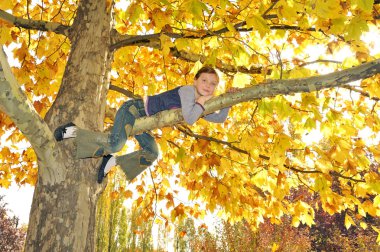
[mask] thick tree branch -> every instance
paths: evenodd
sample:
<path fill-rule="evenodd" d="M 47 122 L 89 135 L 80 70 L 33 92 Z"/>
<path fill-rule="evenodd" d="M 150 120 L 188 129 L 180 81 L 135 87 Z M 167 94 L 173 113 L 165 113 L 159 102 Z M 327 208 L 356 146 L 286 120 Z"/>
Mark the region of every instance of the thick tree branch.
<path fill-rule="evenodd" d="M 62 159 L 53 135 L 48 126 L 38 114 L 24 93 L 20 88 L 17 81 L 12 73 L 5 54 L 0 48 L 0 58 L 1 62 L 0 69 L 0 110 L 9 116 L 14 122 L 19 130 L 24 134 L 31 144 L 37 156 L 39 164 L 43 164 L 38 167 L 46 167 L 46 169 L 40 169 L 39 172 L 43 181 L 41 182 L 52 182 L 52 183 L 64 180 L 64 169 L 60 165 Z"/>
<path fill-rule="evenodd" d="M 13 24 L 14 26 L 23 28 L 28 29 L 44 31 L 50 31 L 67 36 L 68 36 L 69 32 L 70 26 L 63 25 L 59 23 L 55 22 L 50 22 L 37 20 L 25 19 L 13 16 L 13 15 L 6 12 L 7 11 L 0 10 L 0 19 L 4 20 Z"/>
<path fill-rule="evenodd" d="M 189 39 L 204 39 L 215 36 L 218 36 L 227 32 L 229 32 L 228 28 L 223 28 L 215 31 L 203 31 L 205 30 L 197 31 L 193 31 L 192 34 L 198 33 L 200 35 L 189 35 L 185 33 L 162 32 L 153 34 L 141 35 L 120 35 L 115 29 L 112 33 L 113 35 L 112 39 L 113 43 L 110 47 L 111 51 L 116 50 L 122 47 L 127 46 L 147 46 L 155 48 L 160 48 L 160 36 L 163 34 L 171 38 L 176 39 L 182 38 Z M 314 28 L 303 29 L 297 26 L 284 25 L 278 24 L 280 25 L 271 25 L 269 29 L 275 30 L 279 30 L 316 31 L 316 29 Z M 248 28 L 244 27 L 247 23 L 244 21 L 234 25 L 235 30 L 238 32 L 248 32 L 253 31 L 253 28 Z"/>
<path fill-rule="evenodd" d="M 242 89 L 238 92 L 225 94 L 214 98 L 206 103 L 204 115 L 217 111 L 225 107 L 229 107 L 239 103 L 260 99 L 266 97 L 273 97 L 277 95 L 287 95 L 304 92 L 310 92 L 342 86 L 350 82 L 368 78 L 376 74 L 380 73 L 380 59 L 348 69 L 320 76 L 315 76 L 307 78 L 284 80 L 277 80 Z M 137 120 L 132 134 L 135 134 L 150 130 L 157 128 L 172 126 L 183 122 L 183 117 L 179 108 L 174 110 L 164 111 L 153 116 L 141 118 Z"/>
<path fill-rule="evenodd" d="M 250 74 L 259 74 L 263 72 L 263 68 L 261 67 L 252 67 L 248 68 L 243 66 L 237 66 L 229 65 L 222 62 L 224 61 L 218 60 L 216 62 L 216 67 L 221 71 L 227 73 L 234 73 L 238 72 Z M 186 61 L 195 62 L 199 61 L 203 63 L 206 61 L 207 57 L 202 55 L 195 54 L 184 51 L 178 51 L 178 49 L 172 46 L 171 50 L 171 54 L 176 57 L 180 59 L 182 59 Z M 268 70 L 268 74 L 270 74 L 270 70 Z"/>

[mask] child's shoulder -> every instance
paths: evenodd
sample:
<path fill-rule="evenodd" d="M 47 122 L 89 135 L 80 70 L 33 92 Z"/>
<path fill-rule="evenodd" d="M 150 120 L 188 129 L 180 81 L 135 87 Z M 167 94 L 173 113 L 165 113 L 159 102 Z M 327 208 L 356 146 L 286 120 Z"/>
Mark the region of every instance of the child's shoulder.
<path fill-rule="evenodd" d="M 193 85 L 183 85 L 185 86 L 181 86 L 179 89 L 179 92 L 183 92 L 187 93 L 191 92 L 189 93 L 194 93 L 195 90 Z"/>

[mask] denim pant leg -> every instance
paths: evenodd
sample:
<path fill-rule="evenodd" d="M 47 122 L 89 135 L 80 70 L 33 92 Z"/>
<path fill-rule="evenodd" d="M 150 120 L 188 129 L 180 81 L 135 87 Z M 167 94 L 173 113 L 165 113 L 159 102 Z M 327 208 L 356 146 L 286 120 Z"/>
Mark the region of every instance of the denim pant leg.
<path fill-rule="evenodd" d="M 121 150 L 130 134 L 136 119 L 142 116 L 145 116 L 144 103 L 140 98 L 136 100 L 130 100 L 124 103 L 117 111 L 113 127 L 110 133 L 97 132 L 78 128 L 77 131 L 77 137 L 75 138 L 76 152 L 76 157 L 79 158 L 100 157 L 108 154 L 117 152 Z"/>
<path fill-rule="evenodd" d="M 117 112 L 115 117 L 114 124 L 109 137 L 109 143 L 113 151 L 111 152 L 117 152 L 121 150 L 129 136 L 132 129 L 134 125 L 136 119 L 136 115 L 130 111 L 135 108 L 134 105 L 134 100 L 128 101 L 123 104 Z"/>
<path fill-rule="evenodd" d="M 154 137 L 148 132 L 144 132 L 144 133 L 135 136 L 136 140 L 138 141 L 141 148 L 147 153 L 149 153 L 149 155 L 141 157 L 140 162 L 143 166 L 144 165 L 150 166 L 157 158 L 159 153 L 157 144 Z"/>
<path fill-rule="evenodd" d="M 153 136 L 147 132 L 135 136 L 139 144 L 142 149 L 122 156 L 117 157 L 116 163 L 120 166 L 126 175 L 128 180 L 132 180 L 140 174 L 156 160 L 158 156 L 158 149 L 157 145 Z"/>

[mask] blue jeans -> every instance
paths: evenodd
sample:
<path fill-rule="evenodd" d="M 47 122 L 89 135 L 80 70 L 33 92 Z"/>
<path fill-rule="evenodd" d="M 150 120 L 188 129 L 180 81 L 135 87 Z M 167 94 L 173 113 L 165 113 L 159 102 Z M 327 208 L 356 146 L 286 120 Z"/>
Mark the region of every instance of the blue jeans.
<path fill-rule="evenodd" d="M 116 157 L 116 162 L 122 169 L 125 173 L 128 179 L 131 180 L 137 176 L 154 162 L 157 158 L 159 153 L 157 145 L 153 136 L 149 132 L 145 132 L 135 136 L 141 148 L 141 150 L 124 155 Z M 109 136 L 108 142 L 113 153 L 120 151 L 125 144 L 133 128 L 136 119 L 142 117 L 146 116 L 144 105 L 144 102 L 140 99 L 136 100 L 130 100 L 124 103 L 119 109 L 116 114 L 113 127 Z"/>

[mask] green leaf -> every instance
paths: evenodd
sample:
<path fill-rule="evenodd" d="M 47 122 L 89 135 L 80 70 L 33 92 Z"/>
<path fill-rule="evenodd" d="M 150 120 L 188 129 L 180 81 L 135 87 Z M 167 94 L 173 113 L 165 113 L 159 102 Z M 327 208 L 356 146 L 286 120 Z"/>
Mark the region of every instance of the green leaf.
<path fill-rule="evenodd" d="M 175 161 L 175 162 L 179 162 L 180 161 L 185 157 L 186 153 L 185 149 L 181 147 L 181 149 L 180 147 L 177 153 L 177 155 Z"/>
<path fill-rule="evenodd" d="M 188 0 L 186 6 L 187 6 L 189 11 L 193 14 L 195 18 L 202 19 L 203 17 L 203 11 L 208 11 L 208 9 L 206 5 L 201 1 L 197 0 Z"/>
<path fill-rule="evenodd" d="M 129 21 L 133 24 L 139 19 L 140 15 L 144 13 L 144 12 L 141 6 L 139 5 L 141 4 L 135 4 L 133 10 L 130 15 Z M 127 17 L 126 19 L 128 19 Z"/>
<path fill-rule="evenodd" d="M 329 187 L 328 186 L 326 179 L 323 177 L 319 177 L 315 180 L 314 189 L 315 191 L 320 192 L 325 190 Z"/>
<path fill-rule="evenodd" d="M 368 25 L 365 20 L 364 20 L 357 16 L 352 19 L 347 28 L 347 31 L 345 35 L 345 39 L 350 40 L 359 40 L 363 32 L 369 31 L 369 29 Z"/>
<path fill-rule="evenodd" d="M 265 115 L 274 113 L 273 112 L 273 105 L 269 99 L 264 99 L 266 98 L 262 99 L 259 103 L 258 111 L 262 114 Z"/>
<path fill-rule="evenodd" d="M 339 34 L 339 35 L 344 32 L 345 27 L 347 19 L 346 17 L 342 17 L 340 18 L 332 19 L 332 24 L 330 28 L 330 32 L 334 34 Z"/>
<path fill-rule="evenodd" d="M 363 10 L 363 11 L 368 12 L 372 11 L 374 3 L 374 0 L 352 0 L 351 2 L 351 6 L 356 7 L 356 6 Z"/>
<path fill-rule="evenodd" d="M 310 116 L 306 121 L 304 125 L 305 130 L 311 131 L 312 130 L 316 128 L 316 120 L 314 118 L 310 118 Z"/>

